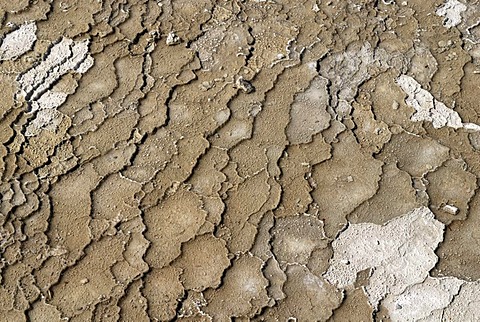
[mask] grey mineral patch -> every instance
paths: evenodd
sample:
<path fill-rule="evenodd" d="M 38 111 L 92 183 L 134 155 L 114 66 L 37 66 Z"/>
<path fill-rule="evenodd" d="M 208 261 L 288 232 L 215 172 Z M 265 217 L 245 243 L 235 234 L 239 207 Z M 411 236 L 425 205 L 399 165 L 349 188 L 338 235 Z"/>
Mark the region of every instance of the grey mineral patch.
<path fill-rule="evenodd" d="M 327 86 L 328 80 L 318 75 L 311 83 L 309 87 L 303 92 L 296 95 L 295 99 L 291 107 L 290 116 L 290 122 L 287 128 L 286 133 L 291 143 L 294 144 L 306 143 L 311 142 L 313 136 L 325 129 L 330 125 L 331 116 L 327 111 L 327 107 L 329 100 L 329 96 Z"/>
<path fill-rule="evenodd" d="M 370 77 L 369 68 L 373 65 L 378 63 L 374 58 L 374 51 L 369 43 L 365 43 L 361 45 L 352 46 L 345 51 L 340 53 L 336 53 L 327 57 L 320 62 L 320 74 L 330 80 L 331 84 L 329 87 L 329 91 L 332 96 L 331 101 L 332 107 L 340 117 L 345 117 L 351 113 L 351 104 L 358 90 L 358 86 Z"/>
<path fill-rule="evenodd" d="M 464 282 L 461 287 L 460 291 L 458 294 L 450 304 L 444 311 L 443 319 L 449 321 L 475 321 L 480 315 L 480 282 L 476 281 L 477 282 Z"/>
<path fill-rule="evenodd" d="M 453 299 L 458 293 L 464 281 L 454 278 L 437 278 L 427 277 L 423 282 L 409 286 L 401 295 L 388 295 L 383 303 L 388 310 L 392 321 L 442 321 L 442 311 L 451 303 Z"/>
<path fill-rule="evenodd" d="M 480 293 L 480 284 L 478 281 L 474 282 L 470 282 L 453 277 L 444 277 L 438 278 L 432 277 L 428 277 L 422 282 L 408 287 L 405 291 L 398 295 L 391 294 L 387 296 L 383 304 L 388 310 L 390 317 L 393 322 L 414 321 L 431 322 L 454 321 L 476 321 L 480 313 L 479 299 Z"/>

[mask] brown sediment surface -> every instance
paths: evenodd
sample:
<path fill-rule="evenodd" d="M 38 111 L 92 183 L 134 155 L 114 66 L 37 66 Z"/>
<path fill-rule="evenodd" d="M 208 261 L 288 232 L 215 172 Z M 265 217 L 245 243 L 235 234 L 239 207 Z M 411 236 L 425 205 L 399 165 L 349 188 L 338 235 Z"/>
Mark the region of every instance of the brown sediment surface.
<path fill-rule="evenodd" d="M 480 167 L 480 0 L 328 0 L 174 0 L 0 1 L 0 322 L 121 321 L 475 321 L 480 315 L 480 275 L 480 203 L 478 185 Z"/>

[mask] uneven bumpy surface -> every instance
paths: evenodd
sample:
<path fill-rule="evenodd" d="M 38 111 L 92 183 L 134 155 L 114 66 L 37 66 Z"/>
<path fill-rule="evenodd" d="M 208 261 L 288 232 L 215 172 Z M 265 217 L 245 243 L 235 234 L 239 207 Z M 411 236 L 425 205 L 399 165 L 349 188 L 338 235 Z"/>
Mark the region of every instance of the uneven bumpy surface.
<path fill-rule="evenodd" d="M 480 314 L 480 0 L 465 0 L 0 0 L 0 322 L 165 321 L 478 321 Z"/>

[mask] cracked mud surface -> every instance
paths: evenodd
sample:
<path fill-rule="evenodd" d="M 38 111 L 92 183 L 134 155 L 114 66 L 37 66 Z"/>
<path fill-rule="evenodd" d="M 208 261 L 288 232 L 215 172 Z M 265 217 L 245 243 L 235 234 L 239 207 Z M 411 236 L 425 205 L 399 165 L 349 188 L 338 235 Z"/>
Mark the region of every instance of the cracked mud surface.
<path fill-rule="evenodd" d="M 480 104 L 480 0 L 372 0 L 292 1 L 270 0 L 160 0 L 14 1 L 0 0 L 0 322 L 39 321 L 354 321 L 477 321 L 480 316 Z"/>

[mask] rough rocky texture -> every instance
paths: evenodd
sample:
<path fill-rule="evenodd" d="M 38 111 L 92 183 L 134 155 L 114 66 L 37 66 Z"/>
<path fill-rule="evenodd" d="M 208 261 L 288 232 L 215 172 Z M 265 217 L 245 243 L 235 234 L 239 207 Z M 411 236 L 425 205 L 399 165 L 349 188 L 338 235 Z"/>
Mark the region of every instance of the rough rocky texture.
<path fill-rule="evenodd" d="M 116 321 L 476 321 L 480 315 L 480 196 L 478 186 L 480 171 L 480 0 L 351 0 L 235 0 L 162 0 L 0 1 L 0 322 Z"/>

